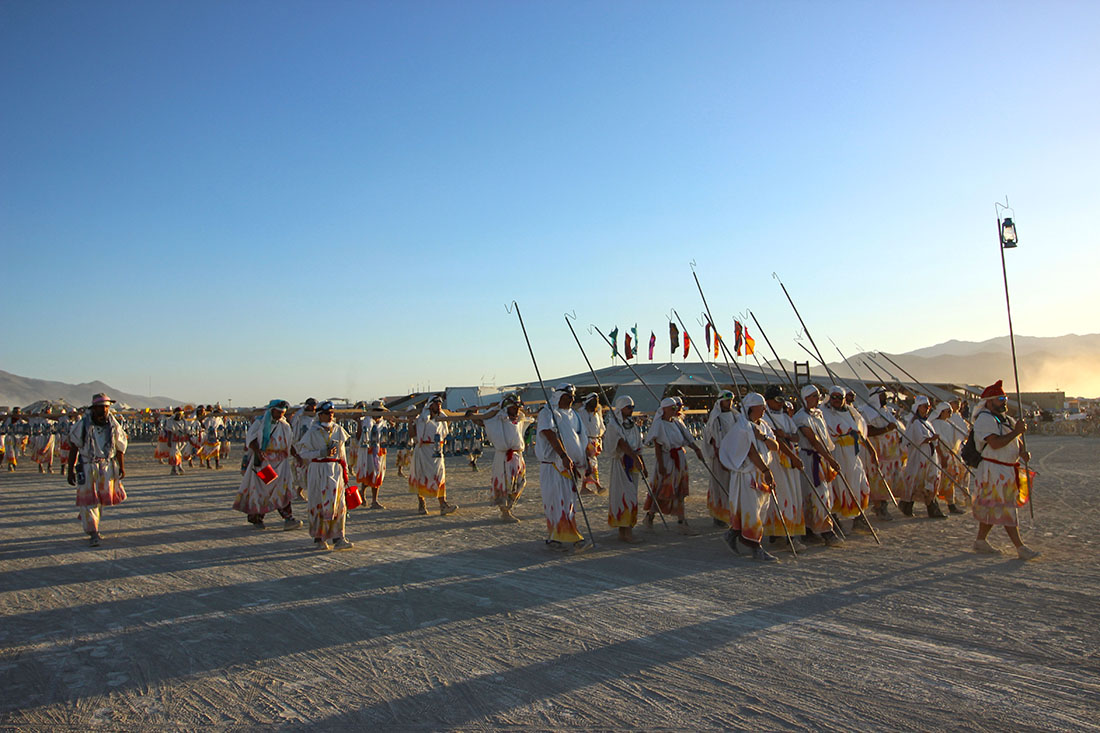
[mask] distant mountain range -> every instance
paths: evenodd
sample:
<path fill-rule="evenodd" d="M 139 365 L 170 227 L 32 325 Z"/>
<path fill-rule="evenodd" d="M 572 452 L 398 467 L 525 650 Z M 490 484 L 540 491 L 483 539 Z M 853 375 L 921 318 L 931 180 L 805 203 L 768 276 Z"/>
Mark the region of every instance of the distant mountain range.
<path fill-rule="evenodd" d="M 1078 335 L 1072 334 L 1058 337 L 1016 336 L 1016 348 L 1021 391 L 1032 392 L 1062 390 L 1069 397 L 1100 397 L 1100 334 Z M 1006 391 L 1012 391 L 1013 379 L 1009 338 L 1005 336 L 979 342 L 953 340 L 890 357 L 921 381 L 987 385 L 1003 378 Z M 849 354 L 848 358 L 863 379 L 873 379 L 863 362 L 881 372 L 864 354 Z M 830 368 L 842 377 L 851 376 L 852 372 L 843 361 L 830 363 Z M 909 381 L 900 371 L 879 356 L 874 359 L 903 381 Z"/>
<path fill-rule="evenodd" d="M 1016 345 L 1022 391 L 1032 392 L 1061 390 L 1071 397 L 1100 397 L 1100 334 L 1072 335 L 1041 337 L 1016 336 Z M 1011 391 L 1013 382 L 1009 340 L 1006 336 L 978 342 L 952 340 L 891 357 L 921 381 L 944 383 L 986 385 L 1003 378 L 1006 390 Z M 87 405 L 94 393 L 105 392 L 114 399 L 135 408 L 158 407 L 185 404 L 182 400 L 161 396 L 147 397 L 122 392 L 100 381 L 89 382 L 76 385 L 24 377 L 0 371 L 0 405 L 23 407 L 39 400 L 64 400 L 72 405 Z M 849 358 L 862 379 L 873 379 L 862 362 L 868 361 L 864 354 L 850 354 Z M 847 364 L 834 362 L 829 365 L 842 377 L 852 376 Z M 909 381 L 895 368 L 876 355 L 875 359 L 904 381 Z"/>
<path fill-rule="evenodd" d="M 113 399 L 134 408 L 159 407 L 184 404 L 180 400 L 162 396 L 146 397 L 122 392 L 100 381 L 74 384 L 23 377 L 0 370 L 0 405 L 24 407 L 40 400 L 63 401 L 73 406 L 85 406 L 89 404 L 93 395 L 105 392 Z"/>

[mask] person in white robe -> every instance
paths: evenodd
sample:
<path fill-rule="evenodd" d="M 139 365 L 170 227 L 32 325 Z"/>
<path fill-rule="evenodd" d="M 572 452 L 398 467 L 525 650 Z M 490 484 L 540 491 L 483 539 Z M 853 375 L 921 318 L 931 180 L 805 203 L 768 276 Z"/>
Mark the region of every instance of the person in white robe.
<path fill-rule="evenodd" d="M 586 460 L 585 449 L 588 442 L 583 422 L 572 408 L 575 389 L 572 385 L 558 385 L 551 394 L 550 403 L 542 408 L 538 414 L 535 453 L 540 465 L 540 487 L 548 535 L 545 542 L 551 549 L 579 551 L 586 548 L 583 538 L 578 529 L 575 512 L 575 500 L 579 500 L 577 484 L 581 477 Z"/>
<path fill-rule="evenodd" d="M 603 452 L 603 437 L 606 429 L 598 394 L 592 393 L 586 398 L 582 409 L 577 412 L 584 424 L 588 439 L 586 450 L 586 463 L 582 485 L 582 492 L 588 494 L 605 494 L 605 488 L 600 484 L 598 458 Z M 588 488 L 590 485 L 595 486 L 595 491 Z"/>
<path fill-rule="evenodd" d="M 289 422 L 292 432 L 291 453 L 292 459 L 291 463 L 293 475 L 292 480 L 292 487 L 298 498 L 304 498 L 307 484 L 308 462 L 296 454 L 296 445 L 300 441 L 316 418 L 317 399 L 311 397 L 306 399 L 302 406 L 294 413 Z"/>
<path fill-rule="evenodd" d="M 912 408 L 912 418 L 905 432 L 906 440 L 909 447 L 905 464 L 905 475 L 899 503 L 902 513 L 908 516 L 914 516 L 913 509 L 916 502 L 923 502 L 926 506 L 928 518 L 941 519 L 946 517 L 940 508 L 936 499 L 936 492 L 939 475 L 938 464 L 944 461 L 942 448 L 939 444 L 939 437 L 928 419 L 930 404 L 928 398 L 922 395 L 917 395 Z"/>
<path fill-rule="evenodd" d="M 893 491 L 901 486 L 903 481 L 903 463 L 902 438 L 905 428 L 898 420 L 896 412 L 887 403 L 887 392 L 885 387 L 879 386 L 872 389 L 867 403 L 862 406 L 860 412 L 867 427 L 866 431 L 867 439 L 874 447 L 879 460 L 868 476 L 870 487 L 869 501 L 878 519 L 892 522 L 893 518 L 888 509 Z"/>
<path fill-rule="evenodd" d="M 350 482 L 346 459 L 346 444 L 351 439 L 346 430 L 334 420 L 335 409 L 332 401 L 325 401 L 318 405 L 316 418 L 295 446 L 296 453 L 307 463 L 307 504 L 309 508 L 309 531 L 317 549 L 351 550 L 354 544 L 345 537 L 345 527 L 347 511 L 347 490 Z"/>
<path fill-rule="evenodd" d="M 356 474 L 361 488 L 369 487 L 371 491 L 371 502 L 368 508 L 372 510 L 385 509 L 378 499 L 386 471 L 387 449 L 385 443 L 385 433 L 389 426 L 385 416 L 388 410 L 380 399 L 371 404 L 369 413 L 364 415 L 358 422 L 357 431 L 358 452 L 356 462 Z"/>
<path fill-rule="evenodd" d="M 508 395 L 502 400 L 499 408 L 481 416 L 473 416 L 473 420 L 482 426 L 494 450 L 490 486 L 490 504 L 498 507 L 503 521 L 514 523 L 520 521 L 511 511 L 521 496 L 526 485 L 526 465 L 523 454 L 524 448 L 524 431 L 536 420 L 525 412 L 517 395 Z"/>
<path fill-rule="evenodd" d="M 632 544 L 643 541 L 632 533 L 637 522 L 638 506 L 638 485 L 648 475 L 641 453 L 643 442 L 641 429 L 633 416 L 635 403 L 629 395 L 622 395 L 616 398 L 606 426 L 605 441 L 611 452 L 609 491 L 608 526 L 617 528 L 620 541 Z"/>
<path fill-rule="evenodd" d="M 952 406 L 947 402 L 941 401 L 930 411 L 931 425 L 941 440 L 940 471 L 938 472 L 936 496 L 947 504 L 948 514 L 965 514 L 956 504 L 956 494 L 959 470 L 956 464 L 961 463 L 958 453 L 967 436 L 967 432 L 962 432 L 952 419 Z"/>
<path fill-rule="evenodd" d="M 874 448 L 867 439 L 867 425 L 857 411 L 847 403 L 844 389 L 836 384 L 830 387 L 829 400 L 821 411 L 833 445 L 832 454 L 839 466 L 838 482 L 834 484 L 834 500 L 832 510 L 841 520 L 854 522 L 857 518 L 862 521 L 861 511 L 869 506 L 870 486 L 863 458 L 865 454 L 872 464 L 877 462 L 877 455 Z"/>
<path fill-rule="evenodd" d="M 418 499 L 418 514 L 427 515 L 426 499 L 433 498 L 438 501 L 441 517 L 456 512 L 459 506 L 447 502 L 446 495 L 446 470 L 443 449 L 443 444 L 449 434 L 449 424 L 442 410 L 443 399 L 441 395 L 434 395 L 416 420 L 413 437 L 414 447 L 408 482 L 410 493 L 416 494 Z"/>
<path fill-rule="evenodd" d="M 293 494 L 293 479 L 291 466 L 292 430 L 284 416 L 289 404 L 284 400 L 272 399 L 263 414 L 250 425 L 244 438 L 246 462 L 242 469 L 242 477 L 233 506 L 236 510 L 246 514 L 247 521 L 257 529 L 265 529 L 264 517 L 268 513 L 277 511 L 283 519 L 283 530 L 294 530 L 302 527 L 303 523 L 294 517 L 291 505 Z M 273 480 L 266 483 L 259 474 L 275 473 Z"/>
<path fill-rule="evenodd" d="M 776 562 L 777 558 L 763 548 L 764 522 L 771 502 L 775 481 L 771 467 L 773 451 L 778 450 L 778 444 L 768 422 L 762 419 L 766 408 L 764 396 L 754 392 L 745 395 L 742 401 L 742 419 L 733 425 L 724 437 L 720 446 L 720 461 L 730 473 L 729 497 L 731 522 L 725 540 L 737 554 L 748 553 L 755 561 Z"/>
<path fill-rule="evenodd" d="M 969 468 L 961 459 L 961 455 L 957 455 L 952 464 L 956 472 L 954 476 L 955 482 L 956 502 L 963 501 L 969 504 L 972 500 L 971 491 L 971 472 Z M 962 435 L 962 442 L 965 442 L 972 427 L 971 423 L 961 414 L 962 400 L 956 399 L 949 401 L 953 411 L 950 420 L 955 427 L 958 435 Z M 956 450 L 956 455 L 961 452 L 961 443 Z"/>
<path fill-rule="evenodd" d="M 32 458 L 38 465 L 38 473 L 53 473 L 53 462 L 55 442 L 54 430 L 55 422 L 49 418 L 49 408 L 45 408 L 41 413 L 31 418 L 29 422 L 32 439 Z"/>
<path fill-rule="evenodd" d="M 792 544 L 796 552 L 806 549 L 800 538 L 805 535 L 805 524 L 801 483 L 801 472 L 805 465 L 798 454 L 798 429 L 793 419 L 787 412 L 782 389 L 776 385 L 771 385 L 765 393 L 765 410 L 763 418 L 768 424 L 776 438 L 779 450 L 775 453 L 775 460 L 771 466 L 775 482 L 774 490 L 775 502 L 770 508 L 765 523 L 765 535 L 769 537 L 770 547 L 790 549 Z M 786 533 L 790 535 L 792 542 L 787 542 Z"/>
<path fill-rule="evenodd" d="M 820 394 L 816 385 L 808 384 L 801 389 L 802 408 L 795 413 L 793 419 L 799 435 L 799 452 L 806 466 L 800 477 L 806 526 L 805 543 L 838 546 L 841 541 L 836 534 L 831 513 L 834 502 L 835 483 L 840 467 L 832 454 L 833 444 L 822 412 L 819 408 Z"/>
<path fill-rule="evenodd" d="M 72 426 L 68 441 L 74 447 L 67 459 L 67 483 L 77 488 L 76 499 L 83 531 L 89 535 L 89 546 L 98 547 L 102 538 L 100 531 L 101 507 L 118 505 L 127 498 L 122 482 L 126 474 L 124 457 L 128 446 L 128 437 L 118 420 L 110 412 L 111 399 L 102 392 L 93 397 L 90 410 Z"/>
<path fill-rule="evenodd" d="M 1039 557 L 1040 553 L 1026 546 L 1019 533 L 1018 508 L 1029 501 L 1030 477 L 1026 464 L 1030 462 L 1030 455 L 1024 446 L 1023 436 L 1029 426 L 1022 420 L 1014 420 L 1007 415 L 1007 397 L 1003 389 L 1002 379 L 984 389 L 981 397 L 983 401 L 974 416 L 974 429 L 975 446 L 982 456 L 974 481 L 972 513 L 979 525 L 974 551 L 983 554 L 999 554 L 1000 550 L 989 544 L 987 537 L 993 526 L 1002 526 L 1016 549 L 1019 559 L 1030 560 Z"/>
<path fill-rule="evenodd" d="M 707 504 L 708 511 L 716 526 L 729 526 L 731 522 L 728 489 L 730 481 L 730 473 L 719 460 L 719 448 L 724 438 L 740 419 L 740 414 L 733 409 L 734 392 L 728 390 L 722 390 L 711 410 L 703 430 L 702 439 L 706 453 L 710 458 L 709 463 L 711 470 L 708 483 Z"/>
<path fill-rule="evenodd" d="M 685 450 L 690 447 L 702 463 L 708 462 L 681 418 L 684 403 L 677 397 L 666 397 L 661 402 L 644 440 L 644 444 L 653 447 L 655 451 L 656 473 L 652 487 L 659 505 L 654 506 L 652 496 L 647 496 L 644 505 L 646 526 L 651 529 L 657 508 L 665 515 L 677 516 L 679 532 L 686 535 L 698 534 L 689 526 L 685 516 L 685 500 L 689 493 L 689 473 Z"/>
<path fill-rule="evenodd" d="M 190 440 L 190 427 L 181 407 L 175 407 L 171 417 L 165 420 L 162 427 L 162 431 L 165 436 L 168 453 L 168 462 L 171 468 L 171 475 L 178 475 L 183 473 L 182 463 L 185 449 Z"/>

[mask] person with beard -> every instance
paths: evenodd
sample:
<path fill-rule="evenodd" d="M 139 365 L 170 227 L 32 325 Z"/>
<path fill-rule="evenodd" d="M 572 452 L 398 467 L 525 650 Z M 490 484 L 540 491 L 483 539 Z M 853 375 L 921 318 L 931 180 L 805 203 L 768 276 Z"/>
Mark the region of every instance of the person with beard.
<path fill-rule="evenodd" d="M 655 448 L 656 472 L 652 488 L 663 514 L 677 516 L 679 533 L 687 535 L 696 535 L 696 531 L 688 525 L 685 515 L 685 500 L 689 493 L 690 478 L 686 458 L 686 448 L 690 446 L 700 461 L 706 463 L 705 458 L 682 419 L 683 401 L 677 397 L 666 397 L 660 403 L 658 412 L 654 417 L 644 441 L 645 445 L 651 445 Z M 653 496 L 647 496 L 644 506 L 646 513 L 644 522 L 648 528 L 652 528 L 656 509 L 653 504 Z"/>
<path fill-rule="evenodd" d="M 617 528 L 620 540 L 632 545 L 643 541 L 632 533 L 637 522 L 638 504 L 638 479 L 647 475 L 641 452 L 642 446 L 642 433 L 633 416 L 634 402 L 627 394 L 616 397 L 605 436 L 612 457 L 610 471 L 608 518 L 608 525 Z"/>
<path fill-rule="evenodd" d="M 113 402 L 106 394 L 100 393 L 93 396 L 91 409 L 82 419 L 74 424 L 68 440 L 73 447 L 67 459 L 67 483 L 77 488 L 76 502 L 83 531 L 89 535 L 89 546 L 98 547 L 102 538 L 99 530 L 101 514 L 100 507 L 120 504 L 127 498 L 122 483 L 125 473 L 124 455 L 128 446 L 128 437 L 120 424 L 110 413 L 110 406 Z"/>
<path fill-rule="evenodd" d="M 900 510 L 907 516 L 913 516 L 914 502 L 921 501 L 926 504 L 928 518 L 946 518 L 936 500 L 936 488 L 939 471 L 937 467 L 937 458 L 941 466 L 945 462 L 938 435 L 928 420 L 930 405 L 928 398 L 919 394 L 914 400 L 912 411 L 913 417 L 905 432 L 909 449 L 905 464 L 905 472 L 899 502 Z"/>
<path fill-rule="evenodd" d="M 1024 545 L 1019 533 L 1018 506 L 1021 502 L 1021 489 L 1026 485 L 1025 464 L 1030 461 L 1030 454 L 1025 450 L 1022 437 L 1027 430 L 1027 424 L 1022 420 L 1016 421 L 1007 415 L 1007 397 L 1003 389 L 1001 379 L 986 388 L 981 395 L 982 402 L 974 417 L 974 434 L 975 446 L 982 455 L 982 460 L 976 471 L 973 493 L 972 515 L 980 524 L 973 548 L 975 552 L 986 554 L 999 554 L 999 550 L 988 542 L 987 537 L 993 526 L 1002 526 L 1016 549 L 1018 557 L 1023 560 L 1032 560 L 1041 554 Z"/>
<path fill-rule="evenodd" d="M 347 510 L 346 490 L 349 483 L 345 446 L 351 436 L 334 419 L 335 409 L 332 401 L 326 401 L 317 406 L 317 417 L 294 447 L 300 457 L 307 462 L 307 501 L 309 508 L 309 529 L 317 549 L 348 550 L 354 545 L 345 538 L 345 526 Z"/>
<path fill-rule="evenodd" d="M 794 424 L 798 428 L 800 453 L 804 461 L 810 464 L 808 471 L 804 471 L 800 479 L 806 523 L 805 543 L 810 544 L 824 544 L 828 546 L 838 546 L 841 541 L 835 534 L 831 512 L 834 490 L 833 483 L 841 468 L 831 453 L 833 445 L 822 411 L 818 407 L 821 397 L 815 384 L 808 384 L 801 389 L 802 407 L 793 417 Z"/>
<path fill-rule="evenodd" d="M 293 530 L 302 527 L 302 522 L 293 517 L 291 505 L 292 493 L 292 483 L 290 454 L 292 435 L 290 426 L 284 417 L 288 404 L 285 400 L 274 399 L 270 401 L 263 414 L 250 425 L 244 438 L 246 463 L 242 468 L 242 478 L 233 508 L 246 514 L 247 521 L 259 529 L 265 529 L 264 518 L 267 513 L 277 511 L 284 520 L 284 530 Z M 266 484 L 258 474 L 269 466 L 275 474 L 275 478 Z"/>
<path fill-rule="evenodd" d="M 582 410 L 578 413 L 584 424 L 588 439 L 588 443 L 586 447 L 586 466 L 583 480 L 582 493 L 591 494 L 597 493 L 601 494 L 605 493 L 604 487 L 600 484 L 598 458 L 603 449 L 603 436 L 605 432 L 605 423 L 602 417 L 598 394 L 593 392 L 585 400 Z M 589 489 L 589 485 L 595 485 L 596 491 Z"/>
<path fill-rule="evenodd" d="M 861 510 L 868 506 L 870 489 L 867 472 L 860 454 L 862 448 L 866 450 L 871 463 L 877 463 L 877 453 L 866 437 L 866 424 L 852 406 L 846 401 L 844 388 L 834 385 L 830 389 L 829 400 L 822 412 L 833 444 L 832 455 L 840 467 L 839 471 L 846 481 L 835 486 L 833 512 L 843 520 L 855 521 L 861 517 Z"/>
<path fill-rule="evenodd" d="M 771 385 L 765 393 L 765 410 L 763 417 L 775 436 L 778 447 L 771 469 L 775 480 L 774 489 L 775 502 L 769 510 L 765 524 L 765 534 L 770 537 L 770 543 L 773 547 L 793 545 L 796 552 L 806 549 L 799 538 L 805 535 L 805 523 L 800 483 L 800 477 L 804 464 L 798 455 L 796 442 L 799 431 L 792 418 L 787 412 L 782 390 L 778 385 Z M 787 532 L 791 536 L 792 543 L 785 542 Z"/>
<path fill-rule="evenodd" d="M 446 502 L 446 469 L 443 448 L 450 431 L 447 418 L 442 411 L 443 399 L 441 395 L 434 395 L 416 420 L 412 437 L 414 445 L 412 463 L 408 481 L 410 493 L 416 494 L 418 499 L 418 514 L 427 515 L 426 499 L 433 498 L 438 501 L 441 517 L 456 512 L 459 506 Z"/>
<path fill-rule="evenodd" d="M 771 467 L 773 451 L 780 449 L 768 423 L 762 419 L 765 409 L 765 398 L 757 392 L 746 394 L 742 400 L 742 420 L 734 424 L 720 445 L 720 461 L 730 473 L 729 496 L 730 527 L 724 540 L 738 554 L 742 554 L 742 548 L 747 549 L 754 561 L 773 562 L 779 560 L 763 548 L 764 524 L 775 482 Z"/>
<path fill-rule="evenodd" d="M 386 471 L 387 450 L 384 441 L 384 434 L 388 426 L 385 415 L 388 411 L 382 400 L 375 400 L 370 407 L 370 412 L 365 413 L 358 422 L 357 431 L 358 450 L 356 464 L 356 476 L 361 487 L 369 487 L 371 491 L 371 503 L 368 508 L 374 510 L 385 508 L 378 500 L 380 490 Z"/>
<path fill-rule="evenodd" d="M 902 435 L 904 428 L 897 419 L 897 415 L 887 403 L 887 392 L 885 387 L 879 386 L 871 390 L 868 401 L 860 411 L 867 426 L 867 440 L 873 446 L 878 457 L 878 470 L 871 472 L 868 476 L 870 487 L 870 503 L 877 517 L 884 521 L 892 521 L 893 517 L 888 510 L 891 488 L 901 486 L 903 479 Z"/>
<path fill-rule="evenodd" d="M 293 486 L 298 498 L 305 498 L 306 484 L 306 478 L 308 463 L 295 453 L 298 442 L 305 434 L 316 417 L 317 400 L 311 396 L 305 400 L 302 407 L 298 409 L 289 422 L 292 431 L 291 454 L 293 458 L 291 463 L 293 475 Z"/>
<path fill-rule="evenodd" d="M 183 408 L 175 406 L 172 416 L 164 422 L 161 433 L 165 436 L 168 452 L 168 462 L 171 467 L 171 475 L 179 475 L 183 473 L 182 463 L 184 447 L 190 440 L 190 428 L 188 421 L 184 419 Z"/>
<path fill-rule="evenodd" d="M 482 425 L 494 449 L 494 454 L 491 472 L 490 503 L 499 508 L 502 521 L 515 523 L 520 521 L 511 511 L 526 486 L 526 466 L 523 454 L 524 444 L 524 431 L 536 420 L 525 413 L 517 395 L 507 395 L 501 402 L 500 408 L 472 418 L 477 423 Z"/>
<path fill-rule="evenodd" d="M 710 464 L 711 472 L 708 485 L 707 507 L 715 526 L 730 526 L 730 501 L 732 497 L 728 496 L 730 481 L 730 473 L 718 459 L 720 445 L 728 433 L 735 427 L 739 420 L 739 415 L 733 408 L 734 393 L 729 390 L 722 390 L 710 412 L 703 431 L 703 442 L 711 458 Z"/>
<path fill-rule="evenodd" d="M 576 522 L 574 496 L 586 456 L 587 436 L 583 421 L 572 409 L 575 389 L 572 384 L 563 384 L 555 388 L 551 394 L 550 403 L 540 410 L 537 420 L 536 456 L 540 463 L 540 486 L 548 533 L 546 545 L 552 549 L 580 551 L 585 549 L 584 538 L 579 532 Z"/>

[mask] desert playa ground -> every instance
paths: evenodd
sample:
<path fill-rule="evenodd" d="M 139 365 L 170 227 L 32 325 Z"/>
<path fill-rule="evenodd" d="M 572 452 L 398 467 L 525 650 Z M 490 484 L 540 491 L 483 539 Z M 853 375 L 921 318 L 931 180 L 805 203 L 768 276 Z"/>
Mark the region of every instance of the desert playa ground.
<path fill-rule="evenodd" d="M 38 476 L 32 463 L 0 478 L 0 727 L 11 729 L 197 729 L 437 730 L 441 729 L 1064 730 L 1100 730 L 1100 544 L 1097 484 L 1100 456 L 1096 439 L 1037 437 L 1030 442 L 1039 471 L 1034 529 L 1024 523 L 1025 538 L 1044 555 L 1032 563 L 969 553 L 975 524 L 969 516 L 940 521 L 912 519 L 879 525 L 883 546 L 860 533 L 842 549 L 811 548 L 796 562 L 763 566 L 732 555 L 705 514 L 703 472 L 696 466 L 688 514 L 703 534 L 686 538 L 658 527 L 638 546 L 620 545 L 606 525 L 606 498 L 590 497 L 586 503 L 598 548 L 568 557 L 546 550 L 536 475 L 529 483 L 516 526 L 501 524 L 485 501 L 490 451 L 477 474 L 460 458 L 448 461 L 450 496 L 463 507 L 457 515 L 419 517 L 403 483 L 391 470 L 383 489 L 384 511 L 355 510 L 347 525 L 354 551 L 316 554 L 305 532 L 254 531 L 230 508 L 240 475 L 233 468 L 170 477 L 144 444 L 130 450 L 127 503 L 105 512 L 103 546 L 91 550 L 80 533 L 71 490 L 59 476 Z M 1008 548 L 1003 532 L 993 542 Z"/>

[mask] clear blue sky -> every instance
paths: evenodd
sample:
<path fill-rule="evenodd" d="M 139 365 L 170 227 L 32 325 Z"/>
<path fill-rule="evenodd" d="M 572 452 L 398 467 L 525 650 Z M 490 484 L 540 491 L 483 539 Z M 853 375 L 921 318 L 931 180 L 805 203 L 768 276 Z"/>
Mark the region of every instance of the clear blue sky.
<path fill-rule="evenodd" d="M 785 357 L 796 356 L 794 317 L 770 273 L 780 273 L 819 338 L 899 352 L 954 338 L 979 341 L 1007 332 L 992 202 L 1010 195 L 1022 243 L 1008 258 L 1017 333 L 1038 336 L 1099 331 L 1100 4 L 1090 2 L 996 3 L 918 2 L 32 2 L 0 4 L 0 240 L 4 289 L 0 369 L 70 382 L 101 379 L 127 391 L 242 404 L 314 394 L 368 398 L 414 387 L 516 382 L 534 377 L 517 323 L 503 304 L 520 301 L 545 376 L 575 373 L 585 366 L 561 318 L 575 308 L 581 323 L 654 330 L 667 351 L 667 311 L 674 306 L 689 321 L 701 311 L 688 263 L 695 259 L 720 325 L 751 306 Z M 598 366 L 610 363 L 598 337 L 580 331 Z"/>

